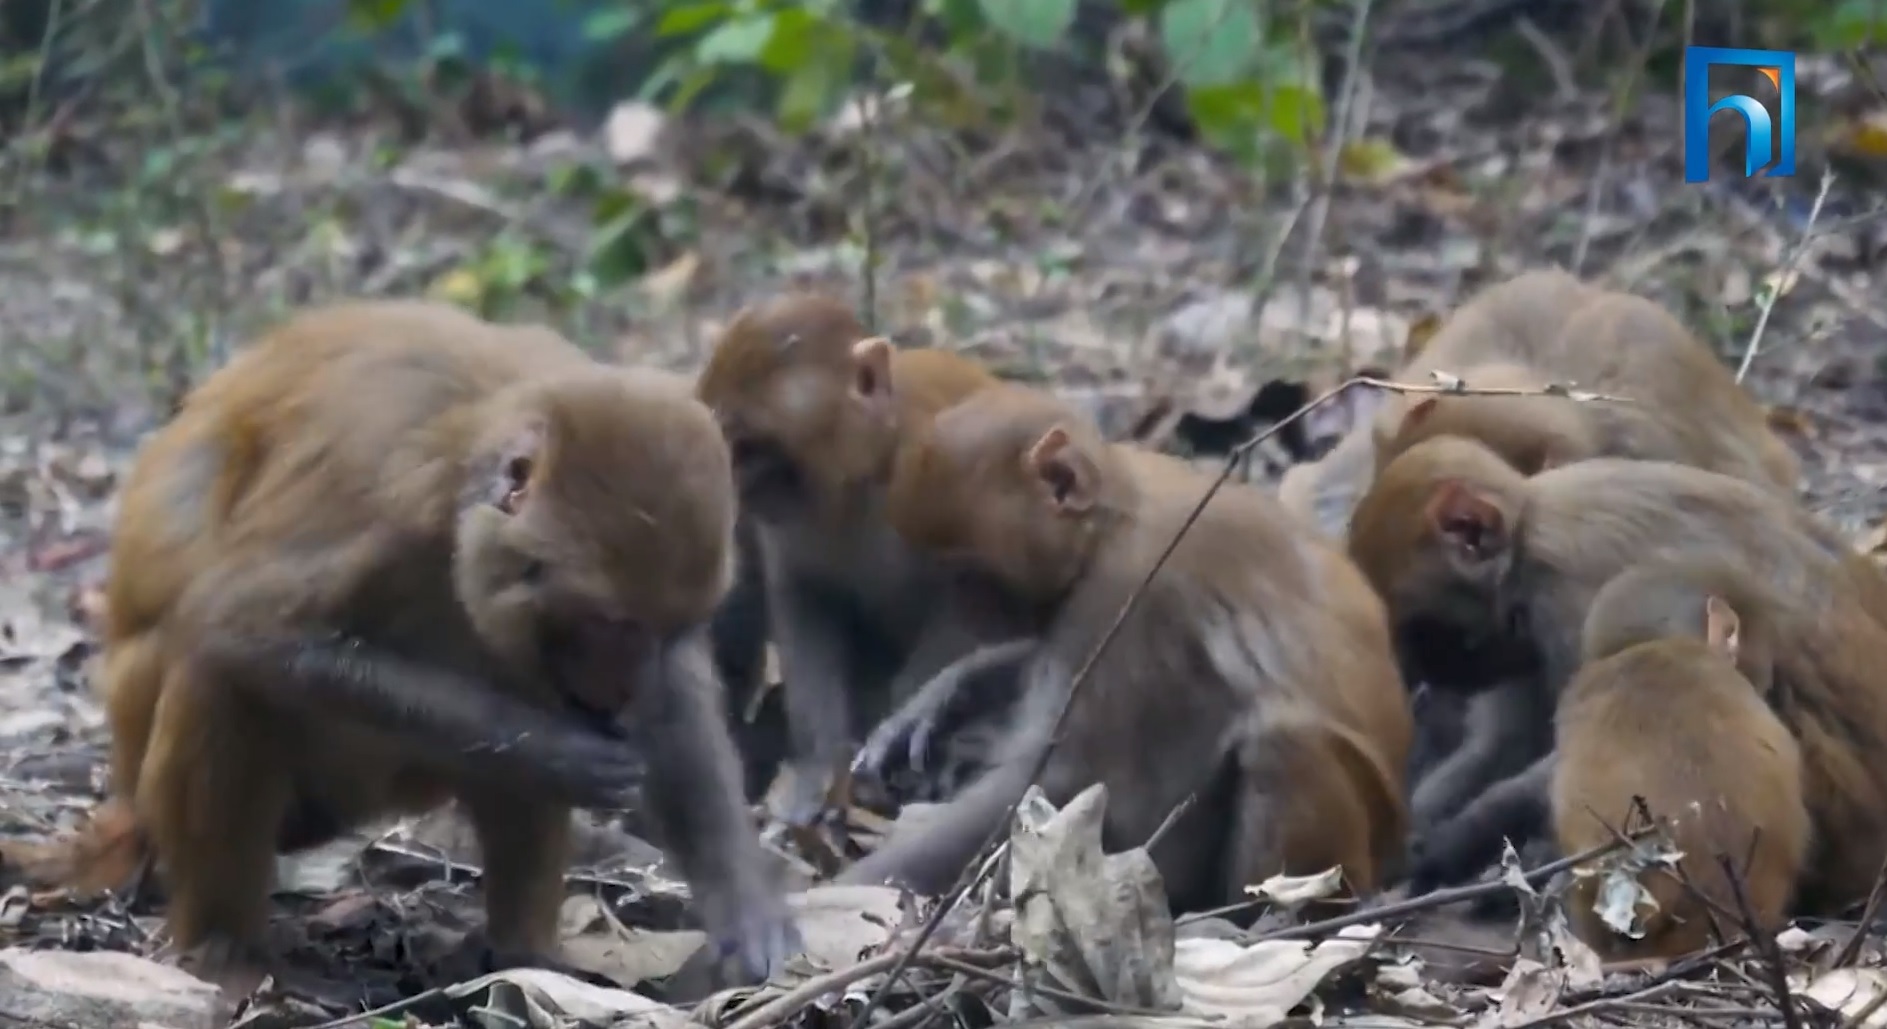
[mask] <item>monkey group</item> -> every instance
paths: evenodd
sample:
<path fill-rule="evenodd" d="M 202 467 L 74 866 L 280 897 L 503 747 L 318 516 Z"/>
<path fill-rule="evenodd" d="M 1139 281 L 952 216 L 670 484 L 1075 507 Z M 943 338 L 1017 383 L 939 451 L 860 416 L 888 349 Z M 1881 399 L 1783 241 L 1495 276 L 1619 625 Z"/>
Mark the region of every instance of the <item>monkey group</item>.
<path fill-rule="evenodd" d="M 1222 908 L 1269 876 L 1339 870 L 1349 898 L 1464 882 L 1498 859 L 1503 839 L 1574 855 L 1616 836 L 1637 809 L 1663 820 L 1683 858 L 1644 873 L 1643 927 L 1627 935 L 1596 916 L 1590 878 L 1569 893 L 1573 928 L 1607 958 L 1676 956 L 1758 923 L 1838 910 L 1865 898 L 1887 849 L 1887 577 L 1796 503 L 1797 458 L 1716 356 L 1657 303 L 1539 270 L 1490 287 L 1454 312 L 1398 378 L 1438 371 L 1522 394 L 1394 394 L 1321 461 L 1292 468 L 1278 489 L 1228 482 L 1195 514 L 1213 479 L 1178 458 L 1113 440 L 1052 393 L 1006 381 L 954 351 L 896 347 L 829 295 L 786 293 L 738 312 L 695 379 L 603 363 L 546 329 L 494 324 L 431 302 L 361 301 L 312 309 L 280 323 L 202 383 L 142 449 L 125 485 L 113 540 L 101 683 L 112 733 L 111 793 L 84 830 L 38 872 L 89 890 L 120 885 L 149 857 L 162 875 L 171 938 L 191 968 L 233 989 L 272 967 L 265 935 L 272 861 L 385 815 L 456 803 L 479 835 L 487 920 L 467 951 L 488 967 L 555 960 L 571 808 L 640 806 L 691 888 L 703 928 L 739 978 L 771 975 L 800 947 L 799 933 L 758 841 L 729 720 L 765 683 L 769 644 L 781 673 L 792 786 L 777 814 L 802 825 L 827 815 L 847 778 L 928 769 L 982 740 L 938 787 L 943 803 L 837 873 L 840 881 L 948 892 L 1032 782 L 1060 804 L 1095 782 L 1107 786 L 1106 847 L 1150 846 L 1174 910 Z M 1587 401 L 1545 387 L 1558 382 L 1604 395 Z"/>

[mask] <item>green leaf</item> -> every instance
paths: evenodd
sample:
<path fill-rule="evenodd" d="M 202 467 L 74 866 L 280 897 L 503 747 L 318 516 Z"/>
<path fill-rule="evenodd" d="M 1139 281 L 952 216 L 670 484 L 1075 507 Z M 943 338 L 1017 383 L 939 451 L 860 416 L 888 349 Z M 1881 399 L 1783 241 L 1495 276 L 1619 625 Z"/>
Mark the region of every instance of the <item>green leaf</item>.
<path fill-rule="evenodd" d="M 981 0 L 981 12 L 991 25 L 1021 43 L 1038 48 L 1050 48 L 1061 42 L 1073 21 L 1078 0 Z"/>
<path fill-rule="evenodd" d="M 587 41 L 604 42 L 619 38 L 630 32 L 642 21 L 645 12 L 626 2 L 624 6 L 594 11 L 583 19 L 582 32 Z"/>
<path fill-rule="evenodd" d="M 781 11 L 775 18 L 773 30 L 758 58 L 758 62 L 767 69 L 781 75 L 792 75 L 817 58 L 816 53 L 822 42 L 821 37 L 829 33 L 830 25 L 802 9 L 794 8 Z"/>
<path fill-rule="evenodd" d="M 747 15 L 724 22 L 702 37 L 695 45 L 695 56 L 703 62 L 739 64 L 756 62 L 775 33 L 776 14 L 768 12 Z"/>
<path fill-rule="evenodd" d="M 1296 85 L 1280 85 L 1270 92 L 1267 114 L 1267 121 L 1272 131 L 1295 144 L 1301 145 L 1322 134 L 1325 120 L 1324 102 L 1317 91 Z"/>
<path fill-rule="evenodd" d="M 355 28 L 369 33 L 382 31 L 392 26 L 406 13 L 410 0 L 347 0 L 347 20 Z"/>
<path fill-rule="evenodd" d="M 839 73 L 844 70 L 824 61 L 814 61 L 804 65 L 788 77 L 778 101 L 777 116 L 783 128 L 792 133 L 803 133 L 819 120 L 832 107 L 839 89 L 847 79 Z"/>
<path fill-rule="evenodd" d="M 666 37 L 692 34 L 729 17 L 734 13 L 731 4 L 724 2 L 707 2 L 677 6 L 669 9 L 658 24 L 657 36 Z"/>
<path fill-rule="evenodd" d="M 1160 13 L 1161 39 L 1179 82 L 1188 87 L 1227 85 L 1245 77 L 1254 66 L 1264 36 L 1251 0 L 1171 0 Z"/>

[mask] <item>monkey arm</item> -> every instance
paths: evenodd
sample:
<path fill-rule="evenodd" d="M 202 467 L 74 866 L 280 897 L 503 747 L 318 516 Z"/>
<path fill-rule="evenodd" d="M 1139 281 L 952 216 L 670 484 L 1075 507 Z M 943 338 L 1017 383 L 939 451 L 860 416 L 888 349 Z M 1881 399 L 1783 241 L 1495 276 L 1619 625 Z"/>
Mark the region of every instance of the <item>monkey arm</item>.
<path fill-rule="evenodd" d="M 951 728 L 953 719 L 967 713 L 980 712 L 1015 702 L 1022 688 L 1022 663 L 1036 650 L 1038 640 L 1024 639 L 976 648 L 942 669 L 874 729 L 854 761 L 853 771 L 882 777 L 895 760 L 907 757 L 913 771 L 923 772 L 931 742 Z"/>
<path fill-rule="evenodd" d="M 1420 779 L 1411 798 L 1411 822 L 1419 834 L 1459 811 L 1492 784 L 1523 769 L 1550 748 L 1551 743 L 1533 728 L 1538 725 L 1550 726 L 1551 713 L 1542 710 L 1536 689 L 1528 682 L 1510 681 L 1468 698 L 1459 745 Z"/>
<path fill-rule="evenodd" d="M 392 736 L 422 760 L 443 766 L 455 775 L 553 792 L 583 806 L 610 807 L 626 805 L 644 777 L 644 759 L 628 741 L 606 734 L 572 716 L 538 708 L 506 694 L 495 685 L 387 652 L 352 637 L 280 635 L 268 638 L 220 636 L 202 646 L 198 656 L 218 669 L 221 679 L 244 686 L 269 703 L 310 716 L 346 719 Z"/>
<path fill-rule="evenodd" d="M 438 763 L 455 774 L 543 788 L 582 806 L 622 806 L 641 782 L 644 762 L 627 741 L 611 737 L 573 716 L 537 707 L 505 692 L 500 685 L 405 656 L 333 628 L 348 622 L 348 605 L 358 604 L 353 587 L 398 550 L 389 533 L 365 530 L 334 546 L 279 546 L 260 553 L 233 551 L 197 576 L 178 602 L 173 627 L 182 632 L 189 655 L 212 669 L 215 677 L 274 706 L 318 718 L 341 717 L 392 736 L 422 760 Z"/>
<path fill-rule="evenodd" d="M 835 880 L 843 884 L 875 885 L 891 882 L 928 896 L 938 896 L 948 891 L 990 836 L 997 832 L 1009 810 L 1020 800 L 1029 783 L 1037 752 L 1033 746 L 995 766 L 948 803 L 922 817 L 916 824 L 894 832 L 877 850 L 840 873 Z"/>
<path fill-rule="evenodd" d="M 1498 858 L 1503 838 L 1521 849 L 1548 830 L 1550 822 L 1550 789 L 1555 759 L 1550 752 L 1516 775 L 1495 784 L 1452 819 L 1436 827 L 1419 840 L 1412 875 L 1412 890 L 1419 893 L 1438 886 L 1465 881 Z"/>
<path fill-rule="evenodd" d="M 832 617 L 829 599 L 795 580 L 792 570 L 777 575 L 769 568 L 767 605 L 785 693 L 792 750 L 796 760 L 809 761 L 820 767 L 835 766 L 850 750 L 853 732 L 849 684 L 852 670 L 848 666 L 842 623 Z"/>
<path fill-rule="evenodd" d="M 626 715 L 627 726 L 647 745 L 649 782 L 644 794 L 663 844 L 690 885 L 700 919 L 718 947 L 738 955 L 752 976 L 770 976 L 802 945 L 787 906 L 767 881 L 757 838 L 742 800 L 740 763 L 723 721 L 722 689 L 712 670 L 707 641 L 697 633 L 664 642 L 637 680 L 638 691 Z"/>

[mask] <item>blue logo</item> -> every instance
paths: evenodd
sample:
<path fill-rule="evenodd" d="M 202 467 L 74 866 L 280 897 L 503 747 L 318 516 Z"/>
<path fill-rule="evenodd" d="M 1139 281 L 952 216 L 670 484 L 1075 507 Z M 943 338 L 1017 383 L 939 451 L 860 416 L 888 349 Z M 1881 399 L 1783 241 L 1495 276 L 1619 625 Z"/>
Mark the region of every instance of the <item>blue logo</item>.
<path fill-rule="evenodd" d="M 1795 53 L 1786 51 L 1690 46 L 1685 50 L 1683 100 L 1685 182 L 1704 182 L 1710 177 L 1708 135 L 1711 117 L 1725 109 L 1741 115 L 1744 131 L 1744 175 L 1752 176 L 1765 167 L 1763 177 L 1789 177 L 1795 173 Z M 1709 70 L 1718 64 L 1751 67 L 1766 78 L 1777 91 L 1777 110 L 1775 118 L 1762 103 L 1745 94 L 1734 94 L 1709 104 Z"/>

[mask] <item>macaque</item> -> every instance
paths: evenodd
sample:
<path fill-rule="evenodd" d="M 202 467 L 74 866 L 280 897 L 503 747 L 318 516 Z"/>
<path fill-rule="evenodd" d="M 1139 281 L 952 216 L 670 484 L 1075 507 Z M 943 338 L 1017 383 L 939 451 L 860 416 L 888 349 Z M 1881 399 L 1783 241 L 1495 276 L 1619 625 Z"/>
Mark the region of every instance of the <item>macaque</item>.
<path fill-rule="evenodd" d="M 1555 380 L 1575 379 L 1583 389 L 1621 397 L 1630 402 L 1578 401 L 1562 396 L 1516 395 L 1431 395 L 1413 398 L 1401 414 L 1379 418 L 1372 427 L 1377 471 L 1413 444 L 1442 434 L 1476 438 L 1527 475 L 1555 465 L 1602 456 L 1668 460 L 1731 475 L 1793 495 L 1799 476 L 1799 460 L 1769 428 L 1762 410 L 1715 355 L 1659 304 L 1632 294 L 1600 291 L 1569 317 L 1555 339 L 1559 351 L 1532 365 L 1499 362 L 1449 369 L 1473 386 L 1542 389 Z"/>
<path fill-rule="evenodd" d="M 1444 436 L 1416 445 L 1391 462 L 1357 510 L 1350 529 L 1350 553 L 1386 601 L 1405 674 L 1469 692 L 1519 680 L 1543 720 L 1581 663 L 1580 635 L 1596 592 L 1616 575 L 1652 560 L 1727 561 L 1769 590 L 1764 639 L 1774 641 L 1772 704 L 1800 744 L 1804 787 L 1817 841 L 1799 902 L 1813 909 L 1836 908 L 1868 894 L 1887 844 L 1887 577 L 1780 493 L 1735 478 L 1668 462 L 1596 459 L 1553 468 L 1528 478 L 1476 441 Z M 1542 724 L 1518 726 L 1500 742 L 1527 764 L 1524 772 L 1490 786 L 1464 772 L 1463 808 L 1420 838 L 1413 871 L 1418 886 L 1466 879 L 1495 857 L 1501 837 L 1541 808 L 1552 773 L 1551 741 L 1534 744 Z"/>
<path fill-rule="evenodd" d="M 1206 490 L 1210 480 L 1177 459 L 1104 441 L 1098 430 L 1061 402 L 1018 385 L 988 387 L 938 415 L 927 430 L 906 439 L 889 492 L 887 518 L 903 537 L 950 569 L 953 591 L 1003 608 L 1035 646 L 1026 656 L 1019 711 L 994 767 L 922 823 L 903 828 L 840 877 L 852 883 L 896 882 L 928 895 L 947 890 L 1034 778 L 1057 805 L 1098 781 L 1109 789 L 1105 843 L 1111 850 L 1143 845 L 1179 804 L 1194 799 L 1152 851 L 1176 909 L 1195 910 L 1242 897 L 1241 888 L 1280 872 L 1308 874 L 1340 866 L 1350 890 L 1367 895 L 1391 875 L 1402 846 L 1401 774 L 1409 747 L 1410 719 L 1380 603 L 1347 560 L 1252 487 L 1223 488 L 1187 532 L 1073 702 L 1056 743 L 1058 716 L 1077 670 Z M 1051 748 L 1039 779 L 1033 773 L 1044 748 Z"/>
<path fill-rule="evenodd" d="M 1323 460 L 1293 468 L 1279 487 L 1285 505 L 1338 537 L 1375 474 L 1400 451 L 1436 435 L 1465 435 L 1483 442 L 1527 475 L 1557 464 L 1601 456 L 1670 460 L 1728 474 L 1793 494 L 1799 473 L 1799 459 L 1769 428 L 1762 412 L 1716 355 L 1657 302 L 1593 286 L 1557 270 L 1535 270 L 1487 288 L 1451 315 L 1441 329 L 1394 377 L 1401 382 L 1427 382 L 1432 371 L 1447 372 L 1472 387 L 1538 389 L 1557 382 L 1632 402 L 1579 401 L 1555 396 L 1391 395 L 1369 423 L 1355 427 Z"/>
<path fill-rule="evenodd" d="M 856 734 L 977 642 L 976 629 L 937 603 L 940 573 L 897 537 L 884 521 L 883 495 L 901 439 L 949 404 L 997 381 L 976 363 L 941 349 L 897 350 L 883 338 L 870 338 L 849 308 L 833 298 L 796 293 L 743 310 L 729 325 L 697 382 L 697 396 L 714 410 L 730 444 L 744 516 L 753 522 L 765 588 L 767 613 L 785 688 L 793 786 L 781 813 L 788 823 L 807 824 L 823 813 L 830 785 L 852 757 Z"/>
<path fill-rule="evenodd" d="M 739 766 L 723 722 L 721 691 L 710 664 L 705 625 L 730 585 L 735 507 L 729 453 L 711 415 L 682 382 L 651 371 L 608 369 L 546 330 L 501 327 L 429 302 L 360 302 L 314 309 L 284 322 L 194 390 L 175 419 L 148 441 L 126 483 L 111 554 L 103 684 L 113 736 L 111 809 L 135 815 L 135 843 L 154 852 L 167 886 L 170 935 L 205 975 L 227 985 L 250 981 L 269 964 L 263 940 L 274 854 L 316 845 L 372 818 L 460 802 L 483 847 L 488 959 L 502 965 L 554 956 L 572 805 L 620 804 L 645 760 L 644 801 L 694 894 L 708 934 L 756 975 L 775 970 L 798 944 L 787 907 L 765 877 L 762 852 L 739 795 Z"/>
<path fill-rule="evenodd" d="M 1583 665 L 1560 698 L 1556 728 L 1556 765 L 1551 784 L 1552 834 L 1563 853 L 1579 853 L 1610 842 L 1633 823 L 1634 797 L 1668 827 L 1670 842 L 1682 855 L 1675 868 L 1652 867 L 1638 876 L 1656 906 L 1640 911 L 1642 937 L 1634 939 L 1609 925 L 1595 909 L 1602 885 L 1598 877 L 1575 877 L 1567 895 L 1567 914 L 1575 933 L 1607 962 L 1679 957 L 1710 946 L 1713 924 L 1724 939 L 1734 937 L 1744 910 L 1728 875 L 1735 874 L 1757 930 L 1771 933 L 1782 925 L 1809 847 L 1810 819 L 1803 794 L 1802 757 L 1797 742 L 1769 706 L 1774 652 L 1767 625 L 1773 616 L 1758 587 L 1724 563 L 1657 563 L 1622 573 L 1595 594 L 1583 631 Z"/>

